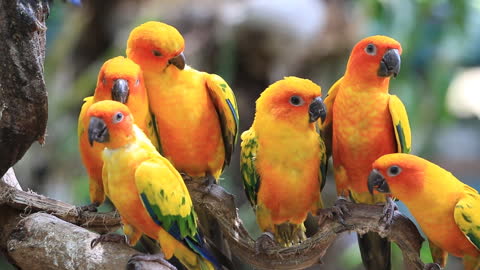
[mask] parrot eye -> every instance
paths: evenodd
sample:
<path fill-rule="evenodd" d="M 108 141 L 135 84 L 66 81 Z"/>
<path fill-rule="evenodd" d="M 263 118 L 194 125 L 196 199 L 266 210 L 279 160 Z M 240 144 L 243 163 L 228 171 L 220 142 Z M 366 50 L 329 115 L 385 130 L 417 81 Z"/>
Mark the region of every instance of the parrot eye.
<path fill-rule="evenodd" d="M 135 83 L 135 86 L 138 86 L 140 82 L 140 80 L 138 78 Z"/>
<path fill-rule="evenodd" d="M 124 119 L 124 115 L 120 112 L 117 112 L 113 117 L 112 123 L 113 122 L 115 124 L 119 123 L 120 122 Z"/>
<path fill-rule="evenodd" d="M 104 76 L 101 81 L 102 81 L 102 84 L 106 84 L 106 80 Z"/>
<path fill-rule="evenodd" d="M 400 171 L 402 171 L 400 167 L 396 165 L 392 165 L 394 166 L 389 167 L 387 172 L 388 176 L 392 177 L 396 176 L 402 172 Z"/>
<path fill-rule="evenodd" d="M 373 44 L 368 44 L 365 48 L 365 52 L 368 54 L 373 56 L 376 55 L 377 49 L 375 45 Z"/>
<path fill-rule="evenodd" d="M 152 50 L 153 55 L 157 57 L 158 57 L 162 56 L 161 52 L 157 50 Z"/>
<path fill-rule="evenodd" d="M 304 101 L 301 97 L 297 96 L 293 95 L 295 96 L 290 97 L 290 98 L 289 102 L 294 106 L 300 106 L 304 104 Z"/>

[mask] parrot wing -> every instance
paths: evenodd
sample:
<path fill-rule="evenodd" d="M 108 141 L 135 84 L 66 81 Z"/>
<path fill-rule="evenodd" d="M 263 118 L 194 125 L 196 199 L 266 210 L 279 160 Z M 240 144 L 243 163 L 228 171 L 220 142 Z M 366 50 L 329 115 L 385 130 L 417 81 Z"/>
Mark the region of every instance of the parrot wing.
<path fill-rule="evenodd" d="M 325 143 L 322 137 L 321 136 L 321 127 L 319 126 L 319 122 L 316 122 L 315 125 L 316 130 L 319 134 L 320 154 L 320 171 L 319 175 L 320 187 L 320 191 L 322 191 L 325 185 L 326 181 L 327 172 L 328 166 L 328 160 L 327 156 Z"/>
<path fill-rule="evenodd" d="M 238 108 L 235 96 L 232 90 L 224 80 L 220 76 L 213 74 L 208 74 L 206 78 L 206 85 L 209 91 L 209 94 L 219 116 L 225 148 L 225 162 L 224 167 L 230 163 L 232 153 L 233 153 L 236 141 L 238 136 L 239 118 Z"/>
<path fill-rule="evenodd" d="M 240 166 L 241 174 L 243 181 L 244 187 L 247 197 L 253 207 L 257 204 L 257 193 L 259 189 L 260 185 L 260 176 L 257 171 L 255 162 L 256 160 L 256 155 L 258 146 L 257 139 L 252 128 L 250 130 L 243 132 L 241 137 L 242 141 L 241 145 Z"/>
<path fill-rule="evenodd" d="M 78 120 L 78 125 L 77 132 L 78 138 L 82 138 L 81 137 L 88 128 L 84 126 L 83 122 L 86 116 L 86 114 L 90 106 L 92 105 L 93 101 L 93 96 L 91 96 L 83 99 L 84 102 L 81 108 L 81 109 Z"/>
<path fill-rule="evenodd" d="M 326 148 L 326 159 L 328 160 L 332 153 L 332 147 L 333 125 L 333 106 L 334 102 L 342 81 L 343 77 L 337 80 L 334 85 L 330 88 L 324 100 L 325 105 L 327 110 L 327 116 L 322 125 L 321 126 L 321 136 L 325 144 Z"/>
<path fill-rule="evenodd" d="M 137 168 L 135 172 L 135 181 L 142 203 L 154 222 L 161 226 L 179 241 L 183 243 L 195 252 L 215 265 L 216 269 L 220 269 L 219 265 L 215 257 L 214 258 L 205 246 L 203 238 L 197 230 L 196 217 L 188 190 L 185 185 L 181 177 L 167 160 L 160 157 L 154 157 L 149 160 L 143 162 Z"/>
<path fill-rule="evenodd" d="M 187 189 L 180 176 L 177 177 L 170 166 L 165 161 L 158 157 L 155 157 L 143 162 L 138 166 L 135 172 L 135 181 L 138 192 L 142 202 L 145 208 L 154 222 L 161 226 L 179 240 L 189 236 L 194 237 L 197 232 L 196 227 L 195 214 L 193 210 L 192 202 Z"/>
<path fill-rule="evenodd" d="M 478 225 L 480 222 L 480 212 L 477 210 L 480 209 L 480 196 L 476 190 L 470 187 L 465 185 L 465 196 L 458 201 L 455 207 L 454 212 L 454 216 L 455 222 L 460 229 L 471 243 L 480 251 L 480 229 Z"/>
<path fill-rule="evenodd" d="M 411 132 L 407 113 L 405 108 L 403 104 L 399 98 L 394 95 L 390 95 L 389 104 L 389 109 L 391 116 L 395 133 L 396 140 L 397 144 L 397 151 L 400 153 L 409 153 L 411 149 Z"/>

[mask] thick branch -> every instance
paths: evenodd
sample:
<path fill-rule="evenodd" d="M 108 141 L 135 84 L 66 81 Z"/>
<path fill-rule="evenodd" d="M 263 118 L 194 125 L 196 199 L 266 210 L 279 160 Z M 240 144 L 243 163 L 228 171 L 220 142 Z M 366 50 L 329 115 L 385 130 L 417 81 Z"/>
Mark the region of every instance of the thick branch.
<path fill-rule="evenodd" d="M 36 212 L 43 212 L 48 213 L 68 222 L 102 233 L 117 230 L 121 225 L 119 215 L 113 212 L 107 213 L 94 213 L 86 211 L 80 211 L 76 206 L 40 195 L 30 192 L 21 191 L 2 182 L 0 182 L 0 205 L 7 205 L 17 210 L 23 211 L 26 214 Z"/>
<path fill-rule="evenodd" d="M 365 233 L 369 231 L 376 232 L 388 238 L 399 246 L 403 252 L 405 269 L 423 269 L 424 265 L 418 256 L 423 240 L 413 222 L 399 212 L 395 213 L 392 225 L 387 229 L 379 226 L 379 221 L 384 212 L 382 206 L 347 203 L 351 216 L 346 217 L 345 222 L 351 226 L 345 226 L 333 220 L 326 220 L 321 226 L 316 234 L 301 244 L 292 247 L 286 248 L 276 246 L 268 248 L 266 252 L 256 250 L 254 241 L 247 232 L 238 216 L 233 196 L 217 185 L 206 186 L 197 181 L 187 181 L 187 185 L 190 191 L 195 207 L 207 212 L 217 219 L 233 254 L 258 269 L 302 269 L 320 262 L 328 247 L 333 243 L 340 233 L 350 231 L 355 231 L 359 233 Z"/>

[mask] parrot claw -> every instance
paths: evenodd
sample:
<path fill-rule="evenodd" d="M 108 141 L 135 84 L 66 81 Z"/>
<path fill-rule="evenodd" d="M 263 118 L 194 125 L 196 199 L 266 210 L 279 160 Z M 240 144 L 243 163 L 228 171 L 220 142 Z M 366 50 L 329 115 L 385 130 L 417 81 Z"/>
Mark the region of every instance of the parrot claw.
<path fill-rule="evenodd" d="M 272 248 L 277 246 L 277 242 L 275 241 L 274 236 L 272 233 L 268 232 L 264 232 L 259 236 L 255 242 L 255 249 L 257 254 L 263 253 L 268 250 Z"/>
<path fill-rule="evenodd" d="M 81 213 L 82 212 L 96 212 L 99 210 L 97 209 L 99 205 L 98 203 L 91 203 L 91 204 L 80 206 L 77 207 L 77 212 Z"/>
<path fill-rule="evenodd" d="M 441 268 L 439 264 L 435 263 L 428 263 L 424 266 L 423 270 L 441 270 Z"/>
<path fill-rule="evenodd" d="M 108 233 L 106 234 L 100 235 L 100 236 L 92 240 L 90 244 L 91 248 L 93 249 L 97 244 L 105 242 L 111 242 L 127 244 L 127 239 L 125 235 L 122 235 L 114 233 Z"/>
<path fill-rule="evenodd" d="M 141 263 L 144 262 L 152 262 L 160 264 L 165 267 L 172 270 L 177 270 L 177 268 L 168 262 L 165 258 L 164 254 L 162 253 L 159 253 L 155 254 L 136 254 L 131 257 L 127 263 L 127 270 L 147 269 L 149 267 L 144 267 L 146 266 Z"/>
<path fill-rule="evenodd" d="M 338 199 L 332 207 L 327 209 L 319 209 L 317 213 L 318 217 L 319 215 L 319 220 L 318 224 L 321 225 L 325 222 L 326 219 L 333 219 L 335 215 L 336 216 L 338 221 L 339 222 L 344 226 L 349 226 L 349 225 L 345 223 L 344 217 L 350 215 L 350 211 L 347 206 L 347 202 L 348 202 L 345 198 L 341 197 L 338 198 Z"/>
<path fill-rule="evenodd" d="M 184 181 L 192 181 L 193 179 L 191 176 L 186 173 L 182 172 L 180 172 L 180 174 Z"/>
<path fill-rule="evenodd" d="M 391 224 L 392 223 L 395 211 L 399 209 L 391 197 L 387 197 L 387 201 L 384 207 L 383 211 L 383 215 L 381 219 L 380 218 L 380 222 L 385 224 L 385 228 L 388 228 Z"/>

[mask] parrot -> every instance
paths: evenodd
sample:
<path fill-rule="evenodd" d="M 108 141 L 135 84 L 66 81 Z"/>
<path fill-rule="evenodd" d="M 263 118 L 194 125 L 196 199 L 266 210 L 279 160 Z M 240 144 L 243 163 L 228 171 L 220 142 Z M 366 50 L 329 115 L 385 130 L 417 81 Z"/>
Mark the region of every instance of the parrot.
<path fill-rule="evenodd" d="M 414 155 L 399 153 L 385 155 L 377 159 L 372 165 L 367 185 L 370 192 L 376 190 L 380 192 L 390 194 L 404 203 L 410 211 L 429 240 L 432 257 L 441 267 L 445 267 L 447 261 L 448 253 L 463 258 L 466 270 L 480 269 L 480 194 L 473 188 L 463 183 L 448 171 L 425 159 Z"/>
<path fill-rule="evenodd" d="M 158 241 L 164 255 L 167 260 L 174 256 L 189 269 L 218 269 L 217 263 L 206 248 L 202 238 L 197 230 L 196 216 L 189 193 L 181 176 L 169 161 L 160 154 L 145 134 L 134 122 L 134 118 L 128 107 L 118 101 L 104 100 L 91 105 L 86 114 L 89 123 L 88 128 L 88 141 L 92 147 L 98 144 L 104 146 L 102 153 L 102 159 L 104 163 L 102 171 L 104 192 L 119 212 L 124 226 L 124 232 L 128 238 L 128 243 L 132 246 L 136 244 L 140 237 L 144 234 Z"/>
<path fill-rule="evenodd" d="M 83 163 L 87 170 L 89 177 L 89 185 L 90 199 L 94 207 L 98 206 L 104 202 L 105 198 L 102 181 L 102 170 L 103 162 L 101 158 L 101 153 L 104 147 L 100 143 L 91 148 L 88 141 L 88 129 L 89 121 L 86 114 L 91 105 L 97 102 L 105 100 L 114 100 L 125 104 L 130 108 L 136 123 L 147 135 L 154 145 L 159 148 L 157 137 L 148 105 L 148 99 L 141 68 L 131 60 L 122 56 L 118 56 L 107 61 L 103 64 L 98 75 L 96 88 L 93 96 L 85 97 L 78 120 L 78 133 L 79 149 Z"/>
<path fill-rule="evenodd" d="M 160 153 L 172 162 L 176 169 L 189 176 L 195 178 L 206 176 L 213 183 L 219 178 L 223 170 L 230 162 L 237 138 L 239 121 L 238 107 L 233 91 L 220 76 L 198 71 L 186 65 L 184 54 L 184 39 L 177 29 L 167 24 L 154 21 L 149 21 L 133 29 L 130 34 L 127 43 L 126 56 L 141 66 L 144 73 L 150 107 L 155 118 L 155 122 L 160 143 L 162 147 Z"/>
<path fill-rule="evenodd" d="M 391 198 L 379 193 L 369 194 L 366 183 L 373 162 L 382 155 L 392 153 L 409 153 L 411 146 L 411 134 L 409 122 L 405 107 L 397 96 L 389 94 L 389 81 L 392 76 L 396 77 L 400 70 L 402 48 L 400 43 L 390 37 L 377 35 L 364 38 L 355 45 L 350 55 L 344 75 L 330 88 L 325 99 L 328 114 L 322 125 L 322 133 L 327 149 L 327 156 L 332 154 L 335 180 L 338 195 L 340 199 L 349 198 L 356 203 L 376 204 L 380 203 L 385 204 L 386 215 L 393 213 L 393 202 Z M 391 251 L 390 244 L 385 238 L 381 238 L 378 234 L 370 232 L 358 238 L 363 263 L 368 270 L 391 269 L 390 255 Z"/>
<path fill-rule="evenodd" d="M 319 133 L 318 119 L 325 119 L 327 114 L 321 95 L 321 87 L 309 80 L 296 77 L 286 77 L 269 86 L 261 95 L 256 102 L 256 111 L 253 123 L 249 130 L 242 133 L 241 141 L 240 169 L 246 195 L 255 212 L 257 221 L 262 231 L 272 233 L 276 242 L 283 246 L 290 246 L 306 239 L 304 223 L 309 212 L 316 214 L 323 206 L 321 191 L 325 183 L 327 164 L 325 145 Z"/>

